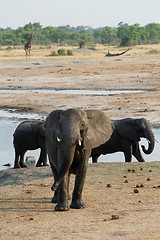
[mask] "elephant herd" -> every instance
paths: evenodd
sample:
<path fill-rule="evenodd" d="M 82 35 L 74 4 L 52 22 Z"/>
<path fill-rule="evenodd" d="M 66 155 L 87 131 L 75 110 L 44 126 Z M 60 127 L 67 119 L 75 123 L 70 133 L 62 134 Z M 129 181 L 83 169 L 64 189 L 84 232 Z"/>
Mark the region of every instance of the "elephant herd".
<path fill-rule="evenodd" d="M 148 141 L 148 146 L 147 150 L 142 144 L 142 149 L 145 154 L 151 154 L 154 148 L 155 139 L 149 123 L 145 118 L 135 119 L 129 118 L 113 121 L 103 112 L 98 110 L 81 110 L 72 108 L 74 109 L 60 110 L 56 110 L 50 113 L 45 121 L 26 121 L 19 124 L 13 135 L 13 140 L 15 151 L 15 157 L 14 168 L 25 167 L 24 156 L 27 150 L 41 149 L 40 155 L 36 165 L 38 167 L 47 165 L 47 154 L 54 178 L 54 182 L 51 189 L 55 192 L 51 202 L 56 203 L 55 211 L 65 211 L 71 208 L 78 209 L 86 207 L 82 200 L 82 192 L 87 170 L 88 161 L 89 157 L 92 157 L 92 162 L 97 162 L 100 155 L 105 154 L 112 153 L 120 151 L 124 153 L 126 163 L 127 162 L 131 162 L 132 155 L 140 162 L 144 162 L 139 145 L 140 138 L 146 138 Z M 71 174 L 75 174 L 75 183 L 70 206 L 68 205 L 69 189 L 69 180 Z"/>

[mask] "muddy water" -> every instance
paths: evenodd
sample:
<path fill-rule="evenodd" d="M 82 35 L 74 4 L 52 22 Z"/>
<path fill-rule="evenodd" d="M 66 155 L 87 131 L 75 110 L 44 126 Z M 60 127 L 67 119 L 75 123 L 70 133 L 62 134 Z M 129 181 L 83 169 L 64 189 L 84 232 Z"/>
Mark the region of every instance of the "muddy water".
<path fill-rule="evenodd" d="M 26 119 L 45 119 L 46 116 L 37 114 L 17 113 L 12 110 L 12 112 L 8 112 L 6 111 L 0 110 L 0 130 L 1 128 L 0 135 L 0 170 L 5 169 L 7 169 L 7 167 L 2 165 L 9 163 L 10 163 L 12 168 L 14 164 L 14 155 L 13 138 L 13 134 L 15 130 L 19 123 Z M 146 162 L 147 161 L 159 161 L 160 159 L 160 129 L 153 128 L 153 132 L 158 143 L 156 141 L 155 146 L 155 148 L 153 153 L 149 155 L 142 154 Z M 119 152 L 117 153 L 105 155 L 101 155 L 99 159 L 99 162 L 124 162 L 124 157 L 123 153 Z M 37 159 L 39 155 L 40 149 L 32 151 L 27 151 L 26 155 L 29 156 L 33 156 Z M 141 144 L 145 145 L 147 148 L 148 144 L 147 141 L 143 138 L 140 143 Z M 132 161 L 136 162 L 137 161 L 133 156 Z M 90 164 L 91 163 L 91 159 L 89 159 Z"/>

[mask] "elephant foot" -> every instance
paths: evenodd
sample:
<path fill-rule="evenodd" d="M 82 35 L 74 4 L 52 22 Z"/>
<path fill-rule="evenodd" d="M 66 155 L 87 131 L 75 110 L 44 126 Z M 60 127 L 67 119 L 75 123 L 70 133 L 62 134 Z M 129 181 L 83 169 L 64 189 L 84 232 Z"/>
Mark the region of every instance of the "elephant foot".
<path fill-rule="evenodd" d="M 48 166 L 50 165 L 46 163 L 42 165 L 41 163 L 37 163 L 36 166 L 37 167 L 43 167 Z"/>
<path fill-rule="evenodd" d="M 26 164 L 22 163 L 24 164 L 20 164 L 21 168 L 28 168 Z"/>
<path fill-rule="evenodd" d="M 79 201 L 81 202 L 77 201 L 79 202 L 75 201 L 77 202 L 72 202 L 70 206 L 70 208 L 77 209 L 81 209 L 86 207 L 86 206 L 83 202 Z"/>
<path fill-rule="evenodd" d="M 58 197 L 54 195 L 52 199 L 51 198 L 51 203 L 57 203 L 58 201 Z"/>
<path fill-rule="evenodd" d="M 55 208 L 55 211 L 68 211 L 69 209 L 68 203 L 64 202 L 58 202 Z"/>
<path fill-rule="evenodd" d="M 14 169 L 19 168 L 21 167 L 19 165 L 15 165 L 14 168 Z"/>
<path fill-rule="evenodd" d="M 49 164 L 45 163 L 44 162 L 43 166 L 49 166 Z"/>
<path fill-rule="evenodd" d="M 41 163 L 37 162 L 36 167 L 41 167 L 42 166 Z"/>

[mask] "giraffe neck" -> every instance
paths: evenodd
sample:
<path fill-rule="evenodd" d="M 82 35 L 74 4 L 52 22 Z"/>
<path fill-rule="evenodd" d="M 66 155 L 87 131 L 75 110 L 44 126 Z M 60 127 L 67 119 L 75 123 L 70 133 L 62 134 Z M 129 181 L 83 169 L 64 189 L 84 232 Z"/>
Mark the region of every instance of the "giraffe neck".
<path fill-rule="evenodd" d="M 29 39 L 27 43 L 30 44 L 31 44 L 33 36 L 33 32 L 32 32 Z"/>

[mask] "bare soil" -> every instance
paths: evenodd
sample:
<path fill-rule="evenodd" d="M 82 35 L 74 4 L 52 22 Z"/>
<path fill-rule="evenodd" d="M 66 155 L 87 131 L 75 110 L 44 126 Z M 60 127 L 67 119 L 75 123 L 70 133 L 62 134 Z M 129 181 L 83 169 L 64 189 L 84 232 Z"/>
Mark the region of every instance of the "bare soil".
<path fill-rule="evenodd" d="M 87 176 L 83 193 L 83 199 L 86 204 L 86 208 L 81 210 L 70 210 L 66 212 L 54 212 L 55 205 L 50 202 L 53 194 L 50 188 L 53 182 L 50 167 L 4 170 L 0 172 L 1 194 L 0 220 L 1 224 L 0 233 L 1 239 L 85 239 L 127 239 L 155 240 L 160 238 L 160 183 L 159 178 L 160 166 L 159 162 L 145 163 L 124 163 L 124 158 L 121 163 L 105 163 L 89 164 Z M 0 51 L 0 89 L 82 89 L 105 90 L 143 90 L 143 92 L 105 96 L 77 95 L 38 93 L 0 93 L 0 109 L 15 108 L 19 111 L 41 112 L 48 113 L 56 109 L 65 109 L 73 107 L 84 109 L 100 109 L 104 111 L 113 119 L 117 119 L 129 117 L 139 118 L 143 117 L 149 120 L 153 124 L 159 126 L 160 122 L 160 54 L 152 55 L 148 52 L 155 48 L 160 49 L 159 45 L 143 46 L 132 48 L 127 54 L 120 57 L 105 58 L 104 53 L 109 49 L 97 47 L 97 51 L 81 50 L 74 50 L 74 57 L 48 57 L 50 50 L 33 48 L 31 59 L 24 59 L 24 50 Z M 119 52 L 123 49 L 110 48 L 110 52 Z M 73 188 L 74 175 L 71 180 L 71 193 Z M 136 189 L 136 184 L 144 186 Z M 106 186 L 111 183 L 111 187 Z M 138 193 L 133 192 L 137 189 Z M 137 171 L 128 171 L 128 169 Z"/>

